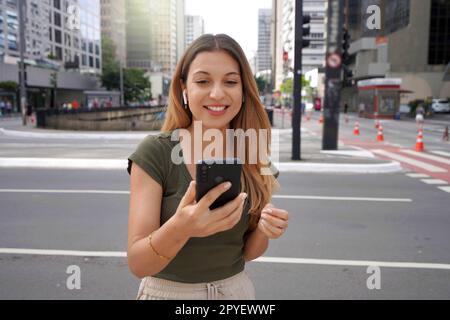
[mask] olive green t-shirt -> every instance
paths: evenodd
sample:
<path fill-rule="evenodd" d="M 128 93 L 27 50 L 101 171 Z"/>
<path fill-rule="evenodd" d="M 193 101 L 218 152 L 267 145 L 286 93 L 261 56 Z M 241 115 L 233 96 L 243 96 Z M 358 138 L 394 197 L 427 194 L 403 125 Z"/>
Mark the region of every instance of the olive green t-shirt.
<path fill-rule="evenodd" d="M 248 228 L 249 222 L 249 201 L 247 201 L 240 220 L 232 229 L 206 237 L 200 238 L 194 237 L 190 239 L 165 268 L 154 277 L 180 282 L 191 283 L 209 282 L 228 278 L 242 271 L 245 264 L 243 255 L 244 241 L 244 235 Z M 175 213 L 181 199 L 185 193 L 192 178 L 184 162 L 176 165 L 171 159 L 171 151 L 180 141 L 171 141 L 171 133 L 162 133 L 157 135 L 149 135 L 139 144 L 136 150 L 128 159 L 128 173 L 131 174 L 132 163 L 136 163 L 140 167 L 158 183 L 162 186 L 163 192 L 160 221 L 161 225 L 170 219 Z"/>

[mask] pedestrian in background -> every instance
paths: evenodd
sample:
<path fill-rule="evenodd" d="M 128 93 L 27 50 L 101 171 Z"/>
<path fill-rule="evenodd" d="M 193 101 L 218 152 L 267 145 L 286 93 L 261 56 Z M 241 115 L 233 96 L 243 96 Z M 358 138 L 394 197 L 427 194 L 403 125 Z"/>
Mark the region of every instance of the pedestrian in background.
<path fill-rule="evenodd" d="M 4 101 L 2 100 L 0 100 L 0 116 L 2 116 L 5 112 L 6 105 Z"/>
<path fill-rule="evenodd" d="M 424 117 L 425 110 L 422 105 L 419 105 L 416 109 L 416 117 L 415 117 L 417 129 L 419 130 L 423 129 Z"/>
<path fill-rule="evenodd" d="M 201 121 L 204 129 L 219 129 L 222 133 L 227 129 L 264 129 L 270 132 L 270 123 L 258 94 L 258 90 L 245 54 L 237 42 L 228 36 L 207 34 L 200 37 L 191 44 L 178 63 L 171 82 L 167 113 L 161 134 L 146 137 L 129 158 L 128 171 L 130 175 L 130 196 L 128 242 L 127 254 L 129 267 L 133 274 L 142 279 L 137 299 L 255 299 L 255 294 L 252 282 L 245 271 L 245 263 L 262 255 L 268 247 L 269 239 L 279 238 L 285 231 L 288 223 L 288 212 L 270 205 L 271 196 L 278 185 L 274 168 L 274 175 L 261 175 L 262 163 L 248 164 L 248 149 L 243 165 L 241 192 L 235 199 L 216 209 L 209 211 L 209 206 L 230 186 L 225 182 L 212 189 L 197 203 L 195 199 L 196 177 L 195 160 L 203 157 L 185 150 L 194 150 L 192 141 L 171 141 L 171 132 L 184 127 L 193 137 L 193 121 Z M 175 165 L 171 158 L 172 150 L 176 145 L 181 146 L 185 158 L 183 163 Z M 213 114 L 220 112 L 213 108 L 221 108 L 220 116 Z"/>

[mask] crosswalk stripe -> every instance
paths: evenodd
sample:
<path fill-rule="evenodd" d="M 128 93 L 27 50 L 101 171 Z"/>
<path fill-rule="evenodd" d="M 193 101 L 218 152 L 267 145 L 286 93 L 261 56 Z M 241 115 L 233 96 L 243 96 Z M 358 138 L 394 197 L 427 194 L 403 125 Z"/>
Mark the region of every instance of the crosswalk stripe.
<path fill-rule="evenodd" d="M 450 157 L 450 153 L 449 152 L 441 151 L 431 151 L 432 153 L 448 157 Z"/>
<path fill-rule="evenodd" d="M 416 178 L 430 178 L 430 176 L 425 174 L 419 173 L 410 173 L 405 175 L 409 176 L 407 177 Z"/>
<path fill-rule="evenodd" d="M 446 192 L 450 193 L 450 186 L 441 186 L 439 187 L 438 188 Z"/>
<path fill-rule="evenodd" d="M 404 149 L 399 151 L 415 156 L 431 160 L 437 162 L 438 162 L 450 165 L 450 159 L 448 159 L 432 155 L 425 153 L 418 152 L 413 150 Z"/>
<path fill-rule="evenodd" d="M 421 179 L 421 181 L 427 184 L 441 184 L 445 185 L 448 184 L 446 181 L 438 179 Z"/>
<path fill-rule="evenodd" d="M 420 161 L 407 157 L 402 156 L 394 153 L 379 149 L 375 150 L 371 150 L 371 151 L 398 161 L 406 163 L 426 170 L 426 171 L 433 172 L 448 172 L 445 169 Z"/>

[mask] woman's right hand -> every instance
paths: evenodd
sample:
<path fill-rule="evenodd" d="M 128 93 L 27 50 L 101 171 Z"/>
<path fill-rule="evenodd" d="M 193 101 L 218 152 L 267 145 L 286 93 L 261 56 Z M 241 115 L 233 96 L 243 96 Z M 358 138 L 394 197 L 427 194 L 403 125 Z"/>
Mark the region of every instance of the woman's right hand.
<path fill-rule="evenodd" d="M 195 201 L 196 195 L 196 182 L 192 180 L 187 190 L 180 202 L 174 217 L 179 221 L 184 233 L 189 237 L 204 237 L 233 228 L 241 219 L 243 208 L 247 194 L 243 193 L 239 194 L 236 198 L 232 200 L 223 206 L 212 210 L 209 209 L 210 205 L 223 193 L 231 187 L 231 183 L 227 182 L 218 185 L 203 196 L 198 203 Z"/>

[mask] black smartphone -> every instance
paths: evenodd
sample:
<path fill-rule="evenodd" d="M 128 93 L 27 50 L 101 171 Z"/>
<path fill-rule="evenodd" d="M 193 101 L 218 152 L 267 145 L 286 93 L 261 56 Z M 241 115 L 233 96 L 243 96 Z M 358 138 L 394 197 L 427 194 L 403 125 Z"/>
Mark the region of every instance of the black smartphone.
<path fill-rule="evenodd" d="M 197 202 L 210 190 L 216 186 L 226 181 L 231 182 L 232 186 L 226 192 L 222 193 L 210 207 L 211 210 L 224 205 L 238 196 L 241 189 L 240 183 L 242 167 L 242 161 L 237 158 L 227 158 L 223 159 L 209 159 L 200 161 L 196 163 L 196 200 Z"/>

